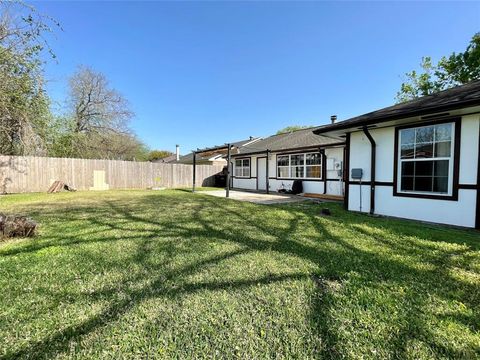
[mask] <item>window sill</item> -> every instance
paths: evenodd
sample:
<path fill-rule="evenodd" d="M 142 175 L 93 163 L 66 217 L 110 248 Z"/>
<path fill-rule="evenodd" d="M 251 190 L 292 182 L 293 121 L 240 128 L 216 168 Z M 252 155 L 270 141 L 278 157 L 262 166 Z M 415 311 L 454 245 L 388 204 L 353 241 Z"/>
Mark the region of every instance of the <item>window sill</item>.
<path fill-rule="evenodd" d="M 393 196 L 398 197 L 418 198 L 421 199 L 443 200 L 448 201 L 458 201 L 458 194 L 445 195 L 437 194 L 431 193 L 433 194 L 426 193 L 404 192 L 399 192 L 394 190 L 393 195 Z"/>
<path fill-rule="evenodd" d="M 292 178 L 278 177 L 274 179 L 281 180 L 288 180 L 292 181 L 295 180 L 312 181 L 323 181 L 323 179 L 321 178 Z"/>

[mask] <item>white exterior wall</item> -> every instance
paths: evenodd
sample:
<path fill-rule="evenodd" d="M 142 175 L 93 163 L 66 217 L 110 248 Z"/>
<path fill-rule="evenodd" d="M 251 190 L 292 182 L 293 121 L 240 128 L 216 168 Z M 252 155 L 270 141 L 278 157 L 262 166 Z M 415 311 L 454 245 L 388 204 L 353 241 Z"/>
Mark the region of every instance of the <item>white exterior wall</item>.
<path fill-rule="evenodd" d="M 283 186 L 287 189 L 291 189 L 294 180 L 276 179 L 276 153 L 271 154 L 268 162 L 269 170 L 269 191 L 277 192 Z M 257 156 L 245 156 L 251 158 L 251 178 L 237 178 L 233 177 L 233 188 L 252 190 L 257 190 Z M 325 164 L 323 165 L 327 167 L 327 179 L 332 179 L 336 181 L 327 181 L 327 194 L 336 195 L 343 195 L 343 183 L 340 181 L 342 177 L 337 170 L 331 169 Z M 303 190 L 306 193 L 324 194 L 324 181 L 320 180 L 303 180 L 302 178 Z M 327 163 L 329 163 L 329 159 L 337 161 L 343 162 L 343 148 L 328 148 L 324 150 L 327 158 Z M 265 157 L 265 155 L 258 155 L 258 157 Z M 234 169 L 231 173 L 234 174 Z"/>
<path fill-rule="evenodd" d="M 375 185 L 375 213 L 385 215 L 439 223 L 470 227 L 475 227 L 476 197 L 476 189 L 459 189 L 458 201 L 448 200 L 413 198 L 397 196 L 393 196 L 393 186 L 385 186 Z M 463 116 L 461 122 L 460 163 L 459 185 L 469 185 L 477 183 L 478 150 L 480 115 L 473 115 Z M 369 130 L 376 143 L 376 182 L 394 182 L 394 143 L 395 131 L 394 127 Z M 364 173 L 363 181 L 370 181 L 370 143 L 362 131 L 351 133 L 350 152 L 350 166 L 349 177 L 353 168 L 362 168 Z M 360 211 L 360 185 L 350 184 L 349 189 L 349 210 Z M 370 212 L 370 184 L 362 185 L 362 212 Z"/>

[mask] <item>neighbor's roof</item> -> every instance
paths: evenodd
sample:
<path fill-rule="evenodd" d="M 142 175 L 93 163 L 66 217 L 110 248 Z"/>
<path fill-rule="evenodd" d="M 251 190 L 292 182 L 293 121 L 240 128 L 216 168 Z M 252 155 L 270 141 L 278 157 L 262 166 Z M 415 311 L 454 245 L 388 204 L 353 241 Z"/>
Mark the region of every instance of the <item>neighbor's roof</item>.
<path fill-rule="evenodd" d="M 150 162 L 157 163 L 169 163 L 176 162 L 176 154 L 174 154 L 161 158 L 152 161 Z"/>
<path fill-rule="evenodd" d="M 224 144 L 215 146 L 196 150 L 196 161 L 207 161 L 215 156 L 215 152 L 218 152 L 219 155 L 225 153 L 228 148 L 228 143 Z M 252 144 L 256 142 L 261 138 L 258 137 L 250 137 L 250 138 L 243 140 L 231 143 L 233 151 L 238 151 L 238 149 L 244 145 L 248 144 Z M 182 156 L 181 155 L 179 162 L 182 163 L 193 163 L 193 152 Z"/>
<path fill-rule="evenodd" d="M 193 153 L 190 153 L 183 156 L 180 156 L 179 163 L 193 163 Z M 212 158 L 216 156 L 211 154 L 203 157 L 201 153 L 197 153 L 196 157 L 196 161 L 199 162 L 204 161 L 208 161 Z M 220 160 L 222 159 L 217 159 Z"/>
<path fill-rule="evenodd" d="M 255 153 L 265 152 L 268 150 L 274 152 L 292 150 L 290 149 L 304 148 L 328 145 L 339 144 L 339 140 L 324 136 L 314 134 L 313 130 L 319 127 L 312 127 L 286 133 L 275 135 L 262 139 L 251 144 L 248 144 L 239 148 L 239 153 L 234 155 L 237 156 L 240 154 L 245 155 Z"/>
<path fill-rule="evenodd" d="M 339 122 L 323 126 L 313 131 L 317 134 L 324 133 L 333 130 L 341 130 L 359 126 L 363 126 L 397 119 L 424 115 L 449 111 L 467 107 L 480 105 L 480 80 L 439 92 L 403 103 L 394 105 Z"/>

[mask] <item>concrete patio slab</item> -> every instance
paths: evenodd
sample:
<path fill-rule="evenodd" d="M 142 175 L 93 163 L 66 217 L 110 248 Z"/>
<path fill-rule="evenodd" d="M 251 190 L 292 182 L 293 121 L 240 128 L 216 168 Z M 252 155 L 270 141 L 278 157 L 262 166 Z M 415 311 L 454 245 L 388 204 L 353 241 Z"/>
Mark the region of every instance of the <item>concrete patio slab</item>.
<path fill-rule="evenodd" d="M 309 199 L 294 195 L 272 194 L 230 190 L 230 198 L 235 200 L 249 202 L 259 204 L 277 204 L 297 202 L 309 200 Z M 225 190 L 221 190 L 207 191 L 198 191 L 198 193 L 219 197 L 225 197 Z"/>

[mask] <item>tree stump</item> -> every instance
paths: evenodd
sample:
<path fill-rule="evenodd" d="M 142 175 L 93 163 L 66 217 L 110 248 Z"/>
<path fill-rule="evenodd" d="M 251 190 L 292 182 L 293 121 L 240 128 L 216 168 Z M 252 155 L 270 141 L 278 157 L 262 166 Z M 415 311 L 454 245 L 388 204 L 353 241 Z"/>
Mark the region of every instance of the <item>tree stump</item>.
<path fill-rule="evenodd" d="M 36 233 L 37 227 L 37 223 L 31 219 L 21 215 L 8 215 L 0 213 L 0 237 L 8 238 L 15 237 L 33 237 Z"/>

